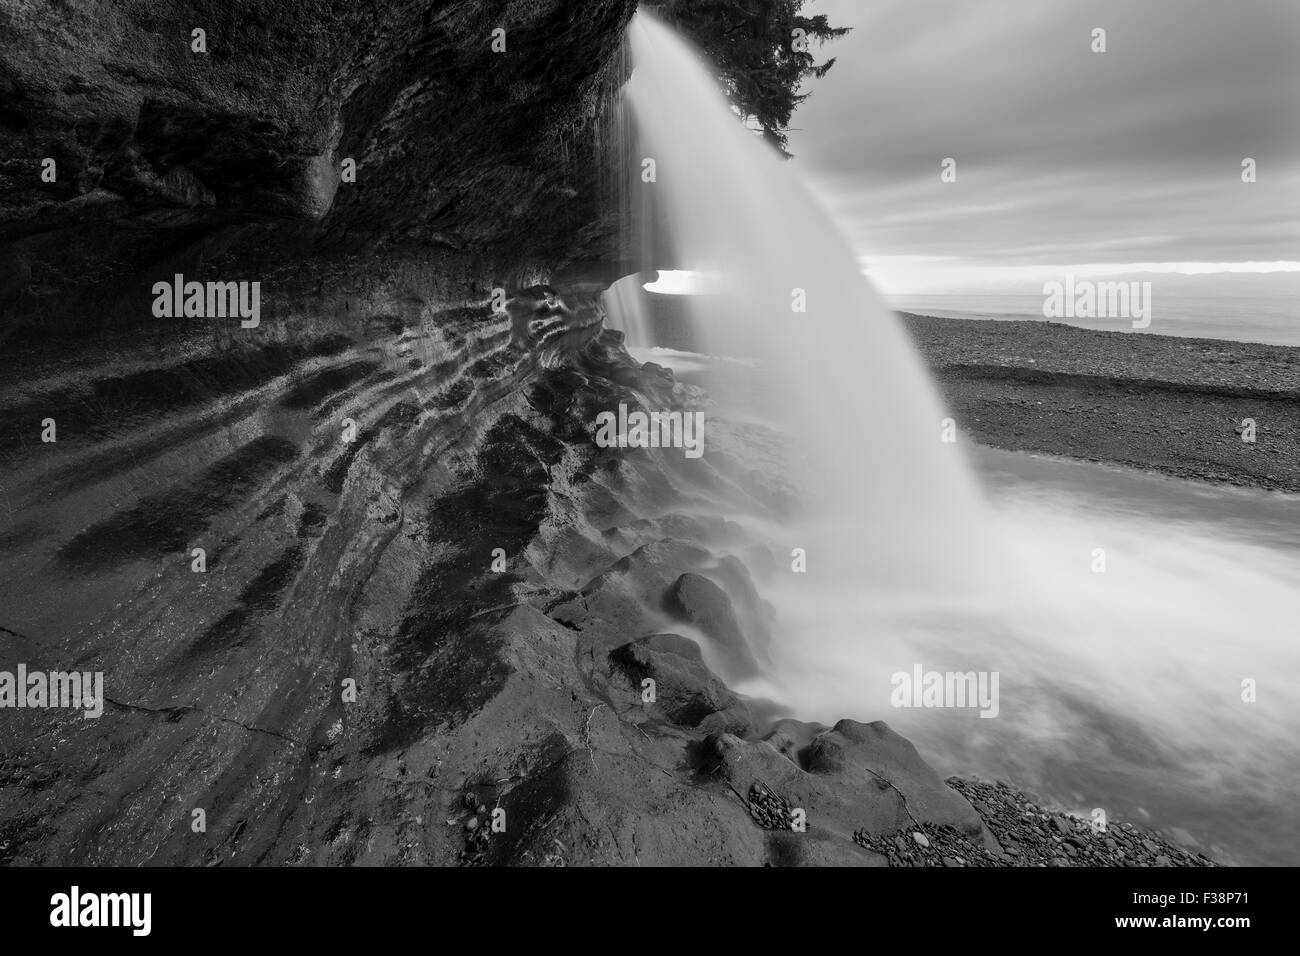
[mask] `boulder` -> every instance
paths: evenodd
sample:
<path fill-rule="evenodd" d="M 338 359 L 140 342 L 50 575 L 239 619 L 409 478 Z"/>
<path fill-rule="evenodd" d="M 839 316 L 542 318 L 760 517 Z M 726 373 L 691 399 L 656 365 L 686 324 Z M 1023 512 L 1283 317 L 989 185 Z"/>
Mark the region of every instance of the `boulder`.
<path fill-rule="evenodd" d="M 655 702 L 647 708 L 652 714 L 656 707 L 672 722 L 684 726 L 744 735 L 750 727 L 750 716 L 742 700 L 723 685 L 704 663 L 699 647 L 692 641 L 677 634 L 666 633 L 650 635 L 617 647 L 609 655 L 611 665 L 621 671 L 639 695 L 645 677 L 655 681 Z"/>
<path fill-rule="evenodd" d="M 697 573 L 687 572 L 679 576 L 667 592 L 665 606 L 670 613 L 700 629 L 704 634 L 715 642 L 720 656 L 725 663 L 723 676 L 730 680 L 741 679 L 757 675 L 760 670 L 756 659 L 739 625 L 733 605 L 726 592 L 711 580 Z"/>
<path fill-rule="evenodd" d="M 798 766 L 802 766 L 808 747 L 817 734 L 827 729 L 824 725 L 787 718 L 776 722 L 762 739 Z"/>
<path fill-rule="evenodd" d="M 971 837 L 981 839 L 992 849 L 996 844 L 984 828 L 981 818 L 965 798 L 947 786 L 937 772 L 923 760 L 910 741 L 896 733 L 883 721 L 867 723 L 844 719 L 814 739 L 807 750 L 807 769 L 812 774 L 834 778 L 838 781 L 865 789 L 882 787 L 894 790 L 906 801 L 906 809 L 915 820 L 950 826 Z"/>

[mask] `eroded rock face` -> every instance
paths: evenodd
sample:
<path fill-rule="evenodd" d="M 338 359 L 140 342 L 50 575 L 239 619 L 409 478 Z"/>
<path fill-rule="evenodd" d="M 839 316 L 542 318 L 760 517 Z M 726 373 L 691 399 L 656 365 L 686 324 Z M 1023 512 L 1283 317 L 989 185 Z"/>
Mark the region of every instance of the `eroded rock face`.
<path fill-rule="evenodd" d="M 607 176 L 601 122 L 623 77 L 619 48 L 633 0 L 519 3 L 503 9 L 480 1 L 398 0 L 381 4 L 310 0 L 283 6 L 174 0 L 138 0 L 119 4 L 8 4 L 0 13 L 0 259 L 5 265 L 0 297 L 7 333 L 147 321 L 150 283 L 178 272 L 195 279 L 262 280 L 275 318 L 291 319 L 309 294 L 338 307 L 347 296 L 383 294 L 388 300 L 483 295 L 489 285 L 522 286 L 528 277 L 611 256 L 609 233 L 601 228 Z M 346 159 L 356 161 L 356 183 L 342 182 Z M 205 54 L 192 50 L 195 29 L 204 30 Z M 42 181 L 45 159 L 54 160 L 55 181 Z M 504 29 L 504 50 L 493 51 L 493 29 Z"/>
<path fill-rule="evenodd" d="M 665 632 L 665 601 L 683 574 L 727 578 L 746 539 L 727 521 L 693 517 L 708 495 L 739 494 L 724 454 L 685 470 L 674 450 L 598 448 L 593 438 L 596 413 L 629 401 L 684 408 L 701 397 L 653 369 L 643 373 L 594 314 L 580 308 L 532 349 L 519 346 L 507 316 L 468 312 L 433 325 L 378 325 L 370 338 L 296 365 L 249 368 L 261 383 L 217 401 L 200 389 L 169 398 L 152 459 L 133 427 L 113 427 L 52 445 L 49 471 L 29 460 L 10 498 L 23 522 L 6 526 L 7 623 L 28 661 L 51 668 L 68 659 L 105 673 L 106 713 L 96 722 L 62 712 L 7 711 L 0 815 L 8 862 L 347 864 L 881 864 L 852 837 L 864 828 L 896 828 L 910 813 L 971 828 L 945 786 L 892 736 L 782 722 L 766 740 L 762 707 L 725 687 L 694 642 Z M 755 817 L 757 792 L 807 814 L 803 833 Z M 428 350 L 458 341 L 456 356 L 434 363 Z M 341 419 L 358 421 L 356 440 L 339 441 Z M 77 601 L 55 600 L 46 580 L 76 592 Z M 205 548 L 208 568 L 194 572 L 189 548 Z M 42 505 L 43 481 L 55 481 L 60 495 Z M 204 810 L 206 830 L 192 830 L 193 810 Z M 654 700 L 644 699 L 642 677 L 655 679 Z"/>
<path fill-rule="evenodd" d="M 723 681 L 757 672 L 771 616 L 754 581 L 773 557 L 717 512 L 719 500 L 762 508 L 782 497 L 716 450 L 690 465 L 664 450 L 599 448 L 592 439 L 595 416 L 620 404 L 689 410 L 704 400 L 664 367 L 632 361 L 591 294 L 614 276 L 600 130 L 623 67 L 617 53 L 632 2 L 489 4 L 474 2 L 310 0 L 287 5 L 139 0 L 118 4 L 8 4 L 0 12 L 0 479 L 0 582 L 7 663 L 104 672 L 104 715 L 95 721 L 54 709 L 0 714 L 0 862 L 123 864 L 882 864 L 854 833 L 932 822 L 983 840 L 977 816 L 884 725 L 771 723 L 774 704 L 743 699 Z M 188 280 L 260 282 L 262 321 L 248 330 L 228 316 L 154 316 L 150 288 L 179 272 Z M 780 825 L 795 808 L 807 817 L 804 832 Z M 190 51 L 194 28 L 204 29 L 208 53 Z M 357 182 L 341 180 L 343 159 L 356 159 Z M 40 181 L 43 157 L 55 160 L 56 180 Z M 491 51 L 499 15 L 507 52 Z M 696 627 L 703 644 L 668 631 Z"/>

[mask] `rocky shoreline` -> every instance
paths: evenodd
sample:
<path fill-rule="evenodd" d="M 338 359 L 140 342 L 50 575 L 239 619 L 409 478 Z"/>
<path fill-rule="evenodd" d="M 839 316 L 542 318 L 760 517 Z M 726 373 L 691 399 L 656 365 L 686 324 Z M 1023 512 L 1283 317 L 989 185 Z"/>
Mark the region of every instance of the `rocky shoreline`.
<path fill-rule="evenodd" d="M 885 856 L 893 867 L 948 866 L 1004 867 L 1008 866 L 1065 867 L 1091 866 L 1114 867 L 1201 867 L 1217 865 L 1203 854 L 1194 854 L 1158 835 L 1129 823 L 1097 825 L 1072 814 L 1040 806 L 1023 793 L 1000 781 L 995 783 L 952 777 L 944 782 L 968 800 L 1000 844 L 1001 852 L 993 852 L 978 846 L 950 827 L 919 826 L 912 830 L 890 835 L 854 834 L 859 844 Z"/>
<path fill-rule="evenodd" d="M 144 4 L 146 15 L 66 3 L 56 19 L 32 5 L 13 15 L 0 61 L 0 263 L 0 492 L 0 645 L 7 665 L 103 672 L 105 713 L 92 721 L 66 709 L 6 709 L 0 722 L 0 865 L 947 865 L 1203 865 L 1201 860 L 1119 822 L 1104 838 L 1006 788 L 944 778 L 884 722 L 803 723 L 731 691 L 765 648 L 764 586 L 781 562 L 720 514 L 719 500 L 773 514 L 789 494 L 716 443 L 699 464 L 657 450 L 597 448 L 590 423 L 621 404 L 686 409 L 703 400 L 665 368 L 633 361 L 594 305 L 598 291 L 635 270 L 609 159 L 632 0 L 511 5 L 509 56 L 488 45 L 482 2 L 308 0 L 252 19 L 245 5 Z M 1300 488 L 1296 443 L 1297 351 L 914 317 L 909 320 L 964 428 L 979 441 L 1289 490 Z M 179 273 L 196 282 L 256 282 L 264 294 L 255 332 L 218 314 L 156 321 L 149 289 Z M 185 40 L 201 21 L 215 52 L 197 61 Z M 1261 440 L 1244 447 L 1231 428 L 1252 415 Z M 36 175 L 42 157 L 57 158 L 57 178 Z"/>
<path fill-rule="evenodd" d="M 1052 454 L 1149 470 L 1177 477 L 1288 492 L 1300 492 L 1300 348 L 1133 333 L 1086 330 L 1047 321 L 990 321 L 949 319 L 903 313 L 901 317 L 934 374 L 959 426 L 978 442 L 1004 449 Z M 1255 421 L 1255 443 L 1242 440 L 1245 419 Z"/>
<path fill-rule="evenodd" d="M 0 863 L 235 865 L 946 865 L 1204 865 L 1181 850 L 1117 824 L 1110 837 L 1124 856 L 1071 823 L 1068 835 L 1021 795 L 942 777 L 884 722 L 817 725 L 788 718 L 727 688 L 762 656 L 768 617 L 760 593 L 780 562 L 729 520 L 710 517 L 710 502 L 748 500 L 759 513 L 783 495 L 718 448 L 691 465 L 671 450 L 598 448 L 589 428 L 600 410 L 629 405 L 690 408 L 704 398 L 654 363 L 638 365 L 590 306 L 580 306 L 536 335 L 512 334 L 511 323 L 464 310 L 464 356 L 436 366 L 410 362 L 432 341 L 444 343 L 449 320 L 368 328 L 362 384 L 330 371 L 357 361 L 351 349 L 273 380 L 260 397 L 283 411 L 252 416 L 244 441 L 276 441 L 283 452 L 260 473 L 242 472 L 239 502 L 208 492 L 176 514 L 226 433 L 223 421 L 195 423 L 192 447 L 167 474 L 145 461 L 122 460 L 106 481 L 95 473 L 44 512 L 26 511 L 43 529 L 12 556 L 33 574 L 48 566 L 88 596 L 77 607 L 42 601 L 36 588 L 6 622 L 27 658 L 104 670 L 109 705 L 101 721 L 31 711 L 6 731 L 6 758 L 0 764 Z M 143 502 L 109 519 L 112 535 L 68 518 L 67 503 L 129 488 Z M 308 440 L 359 407 L 369 409 L 353 445 Z M 206 577 L 172 551 L 191 535 L 220 544 Z M 71 459 L 109 455 L 124 438 L 113 433 L 67 444 Z M 114 603 L 131 586 L 156 599 Z M 206 831 L 189 826 L 194 807 L 206 810 Z M 337 690 L 354 681 L 355 699 Z"/>

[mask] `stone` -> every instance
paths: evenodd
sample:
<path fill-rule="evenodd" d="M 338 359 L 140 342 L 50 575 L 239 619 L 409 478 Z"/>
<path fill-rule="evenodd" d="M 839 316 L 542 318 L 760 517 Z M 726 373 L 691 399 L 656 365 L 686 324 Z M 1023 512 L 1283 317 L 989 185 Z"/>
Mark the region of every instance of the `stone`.
<path fill-rule="evenodd" d="M 862 788 L 897 789 L 906 799 L 913 820 L 949 826 L 991 849 L 992 844 L 980 816 L 962 796 L 947 786 L 937 772 L 924 761 L 911 743 L 896 733 L 883 721 L 865 723 L 844 719 L 814 739 L 807 751 L 808 772 L 854 781 Z"/>
<path fill-rule="evenodd" d="M 735 610 L 727 593 L 710 579 L 694 572 L 686 572 L 678 577 L 665 596 L 665 605 L 669 613 L 697 627 L 718 644 L 718 649 L 726 664 L 724 678 L 731 680 L 757 675 L 760 670 L 753 652 L 740 628 Z"/>
<path fill-rule="evenodd" d="M 609 653 L 610 665 L 621 671 L 628 680 L 635 699 L 639 701 L 643 680 L 649 678 L 655 682 L 655 702 L 644 705 L 647 713 L 661 712 L 674 723 L 688 727 L 698 727 L 707 733 L 723 732 L 744 736 L 750 728 L 751 719 L 746 705 L 715 676 L 704 663 L 699 647 L 692 641 L 680 635 L 666 633 L 650 635 L 617 647 Z"/>

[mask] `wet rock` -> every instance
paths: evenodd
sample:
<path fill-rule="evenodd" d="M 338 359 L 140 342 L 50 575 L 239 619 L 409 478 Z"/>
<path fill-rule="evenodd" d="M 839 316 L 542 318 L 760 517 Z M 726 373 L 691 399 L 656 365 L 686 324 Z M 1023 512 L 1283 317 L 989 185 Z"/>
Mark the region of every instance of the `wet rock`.
<path fill-rule="evenodd" d="M 675 616 L 697 627 L 716 642 L 727 664 L 725 676 L 732 680 L 758 674 L 759 668 L 753 652 L 740 628 L 733 605 L 726 592 L 711 580 L 697 573 L 688 572 L 679 576 L 668 591 L 665 600 L 666 609 Z"/>
<path fill-rule="evenodd" d="M 689 727 L 701 726 L 706 732 L 723 731 L 743 736 L 750 728 L 750 717 L 745 704 L 716 678 L 704 663 L 699 647 L 693 641 L 676 634 L 666 633 L 647 636 L 620 646 L 609 653 L 610 664 L 620 670 L 630 683 L 635 694 L 641 695 L 643 679 L 654 680 L 655 702 L 646 706 L 647 712 L 662 711 L 672 722 Z M 711 723 L 703 724 L 710 717 L 716 718 Z"/>
<path fill-rule="evenodd" d="M 637 547 L 615 561 L 582 588 L 581 597 L 586 609 L 582 622 L 583 628 L 593 626 L 627 635 L 652 633 L 663 621 L 657 607 L 683 567 L 698 567 L 711 558 L 706 549 L 687 541 L 662 538 Z"/>
<path fill-rule="evenodd" d="M 741 747 L 742 741 L 733 734 L 726 732 L 713 732 L 706 739 L 706 748 L 715 758 L 726 760 L 733 751 Z"/>
<path fill-rule="evenodd" d="M 777 722 L 763 739 L 798 766 L 803 766 L 806 750 L 816 736 L 827 729 L 822 725 L 787 718 Z"/>
<path fill-rule="evenodd" d="M 852 782 L 864 790 L 892 789 L 906 804 L 907 811 L 918 820 L 926 820 L 948 825 L 995 845 L 985 830 L 978 814 L 962 796 L 945 785 L 940 775 L 924 762 L 911 743 L 896 733 L 883 720 L 867 724 L 851 720 L 840 720 L 831 730 L 818 735 L 808 749 L 808 772 Z"/>
<path fill-rule="evenodd" d="M 735 555 L 723 555 L 708 573 L 716 578 L 730 597 L 740 629 L 745 636 L 747 644 L 756 655 L 767 655 L 771 641 L 770 625 L 775 613 L 771 604 L 760 596 L 747 566 Z"/>

